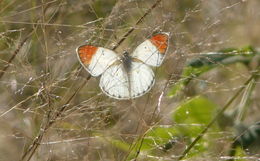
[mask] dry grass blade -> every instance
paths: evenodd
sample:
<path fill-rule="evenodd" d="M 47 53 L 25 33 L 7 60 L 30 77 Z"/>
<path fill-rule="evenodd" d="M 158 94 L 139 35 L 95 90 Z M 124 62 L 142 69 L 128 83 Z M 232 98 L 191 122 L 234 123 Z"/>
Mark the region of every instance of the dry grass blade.
<path fill-rule="evenodd" d="M 238 151 L 236 146 L 234 156 L 227 156 L 231 146 L 241 140 L 240 131 L 236 120 L 240 120 L 242 126 L 258 119 L 260 94 L 259 77 L 252 79 L 249 84 L 245 83 L 253 75 L 258 73 L 252 73 L 259 65 L 259 22 L 257 18 L 257 10 L 260 6 L 260 2 L 254 1 L 203 1 L 127 0 L 98 0 L 94 1 L 78 0 L 60 0 L 20 1 L 0 0 L 0 112 L 0 160 L 19 160 L 23 161 L 62 160 L 78 161 L 87 160 L 178 160 L 221 160 L 231 158 L 235 160 L 240 157 L 240 152 L 250 152 L 250 156 L 241 157 L 250 160 L 257 157 L 260 151 L 253 143 L 249 146 Z M 76 49 L 80 46 L 87 45 L 102 47 L 112 50 L 121 57 L 125 51 L 131 56 L 139 45 L 157 32 L 170 32 L 169 48 L 160 67 L 150 67 L 154 74 L 155 82 L 151 90 L 144 96 L 128 100 L 119 100 L 111 98 L 105 95 L 100 88 L 100 77 L 91 77 L 78 61 Z M 134 90 L 141 92 L 141 88 L 146 85 L 148 78 L 147 74 L 141 74 L 137 68 L 130 81 L 134 84 L 140 84 Z M 117 83 L 122 80 L 113 80 Z M 251 128 L 246 132 L 252 132 Z"/>
<path fill-rule="evenodd" d="M 159 4 L 162 0 L 157 0 L 143 15 L 140 19 L 136 22 L 134 27 L 133 27 L 124 35 L 123 36 L 113 48 L 112 50 L 118 49 L 116 48 L 132 33 L 135 29 L 135 27 L 136 26 L 141 23 L 144 18 Z"/>
<path fill-rule="evenodd" d="M 68 105 L 76 95 L 83 87 L 91 77 L 89 76 L 76 90 L 70 97 L 61 107 L 61 108 L 56 111 L 52 113 L 51 109 L 46 116 L 46 121 L 42 126 L 40 129 L 38 136 L 34 139 L 31 145 L 23 155 L 21 160 L 25 160 L 29 161 L 37 149 L 40 144 L 43 137 L 46 132 L 55 122 L 57 118 L 59 118 L 66 109 L 68 107 L 69 107 Z"/>
<path fill-rule="evenodd" d="M 82 83 L 66 102 L 66 103 L 62 105 L 60 109 L 53 113 L 50 110 L 47 117 L 47 120 L 43 127 L 41 129 L 38 135 L 32 143 L 30 147 L 25 151 L 21 159 L 22 160 L 24 160 L 29 161 L 32 157 L 35 152 L 39 146 L 42 139 L 47 130 L 51 127 L 62 114 L 68 107 L 68 105 L 70 102 L 76 95 L 85 85 L 87 82 L 91 77 L 90 74 L 87 79 Z M 162 0 L 157 0 L 144 14 L 136 23 L 135 25 L 137 25 L 142 22 L 142 21 Z M 113 50 L 114 50 L 121 45 L 120 44 L 136 29 L 133 27 L 122 37 L 114 47 Z"/>
<path fill-rule="evenodd" d="M 7 70 L 14 59 L 21 49 L 25 43 L 31 36 L 34 30 L 30 32 L 20 43 L 17 48 L 14 52 L 11 57 L 8 61 L 6 66 L 0 71 L 0 79 L 1 79 Z"/>
<path fill-rule="evenodd" d="M 157 105 L 155 107 L 149 122 L 151 127 L 151 128 L 156 125 L 156 124 L 160 122 L 159 121 L 157 122 L 153 122 L 155 118 L 156 119 L 157 119 L 156 110 L 157 112 L 159 107 L 160 109 L 161 100 L 169 85 L 170 79 L 171 81 L 173 76 L 171 73 L 169 77 L 167 80 L 167 81 L 164 86 L 163 90 L 160 95 L 158 101 Z M 136 153 L 134 161 L 135 159 L 136 161 L 140 153 L 141 149 L 142 145 L 143 147 L 144 138 L 145 138 L 148 131 L 147 129 L 144 134 L 137 139 L 136 144 L 132 145 L 132 149 L 136 146 L 139 140 L 141 140 L 140 143 L 140 144 Z M 129 151 L 128 156 L 130 153 Z"/>

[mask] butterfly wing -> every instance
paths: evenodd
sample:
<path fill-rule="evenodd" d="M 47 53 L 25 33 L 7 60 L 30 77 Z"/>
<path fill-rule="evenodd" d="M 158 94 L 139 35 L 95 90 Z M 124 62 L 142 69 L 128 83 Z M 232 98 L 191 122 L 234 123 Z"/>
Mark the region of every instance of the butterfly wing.
<path fill-rule="evenodd" d="M 125 70 L 122 63 L 110 66 L 102 75 L 100 81 L 100 87 L 105 94 L 116 99 L 130 99 L 138 97 L 143 95 L 149 91 L 153 85 L 154 83 L 154 74 L 150 67 L 147 66 L 147 65 L 140 62 L 132 62 L 130 71 L 128 71 L 128 73 L 123 70 Z"/>
<path fill-rule="evenodd" d="M 156 66 L 154 67 L 160 66 L 165 56 L 165 54 L 168 48 L 169 37 L 169 33 L 161 33 L 155 35 L 149 39 L 148 39 L 139 45 L 134 51 L 132 55 L 133 58 L 136 58 L 140 60 L 146 64 L 152 66 Z"/>
<path fill-rule="evenodd" d="M 100 83 L 99 85 L 102 91 L 109 96 L 118 99 L 126 99 L 130 97 L 129 92 L 128 77 L 126 73 L 124 70 L 122 63 L 118 64 L 116 64 L 109 67 L 102 75 L 100 79 Z"/>
<path fill-rule="evenodd" d="M 131 93 L 131 97 L 133 98 L 142 96 L 143 95 L 150 91 L 150 90 L 153 86 L 155 81 L 155 78 L 153 70 L 147 65 L 141 62 L 137 62 L 133 61 L 132 64 L 131 69 L 129 73 Z"/>
<path fill-rule="evenodd" d="M 119 60 L 119 58 L 117 54 L 113 51 L 105 48 L 92 46 L 88 45 L 84 45 L 77 48 L 77 55 L 80 62 L 85 69 L 93 76 L 98 76 L 102 74 L 107 68 L 117 60 Z"/>

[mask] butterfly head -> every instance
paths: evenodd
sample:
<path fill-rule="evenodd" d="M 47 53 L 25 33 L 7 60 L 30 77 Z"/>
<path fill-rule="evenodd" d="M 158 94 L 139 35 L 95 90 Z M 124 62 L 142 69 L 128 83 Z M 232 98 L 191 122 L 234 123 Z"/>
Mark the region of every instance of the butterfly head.
<path fill-rule="evenodd" d="M 129 57 L 129 53 L 126 51 L 123 52 L 123 57 Z"/>

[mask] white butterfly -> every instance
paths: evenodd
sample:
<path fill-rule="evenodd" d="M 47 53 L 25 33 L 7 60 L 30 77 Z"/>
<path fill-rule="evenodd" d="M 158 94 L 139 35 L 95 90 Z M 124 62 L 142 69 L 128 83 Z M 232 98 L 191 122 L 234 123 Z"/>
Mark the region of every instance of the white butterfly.
<path fill-rule="evenodd" d="M 96 77 L 101 75 L 100 83 L 99 85 L 102 91 L 107 95 L 113 98 L 118 99 L 131 99 L 142 96 L 150 90 L 154 84 L 155 80 L 153 71 L 149 66 L 157 67 L 161 65 L 167 51 L 168 47 L 169 37 L 169 33 L 159 33 L 146 40 L 142 43 L 135 49 L 130 56 L 126 51 L 122 56 L 118 56 L 114 51 L 101 47 L 92 46 L 88 45 L 84 45 L 77 48 L 77 52 L 78 58 L 83 67 L 93 76 Z"/>

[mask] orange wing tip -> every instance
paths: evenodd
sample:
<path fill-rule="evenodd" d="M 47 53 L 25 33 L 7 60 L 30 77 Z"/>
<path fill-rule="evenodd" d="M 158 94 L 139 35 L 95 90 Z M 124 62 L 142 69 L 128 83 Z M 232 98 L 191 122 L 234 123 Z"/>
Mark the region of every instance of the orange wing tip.
<path fill-rule="evenodd" d="M 169 33 L 160 33 L 162 34 L 158 34 L 154 36 L 149 39 L 152 43 L 154 45 L 155 45 L 158 50 L 161 54 L 164 54 L 165 53 L 168 46 Z"/>
<path fill-rule="evenodd" d="M 98 47 L 86 45 L 82 46 L 81 46 L 77 49 L 79 58 L 83 64 L 88 65 L 90 64 L 92 57 L 96 52 L 98 48 Z"/>

